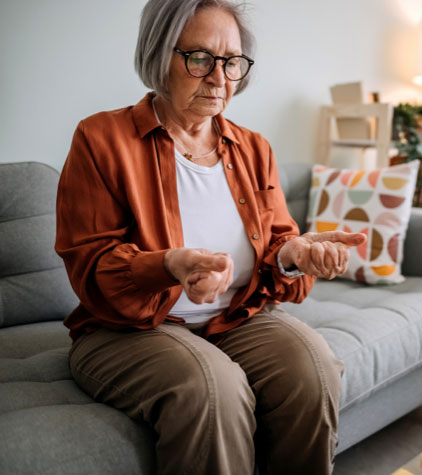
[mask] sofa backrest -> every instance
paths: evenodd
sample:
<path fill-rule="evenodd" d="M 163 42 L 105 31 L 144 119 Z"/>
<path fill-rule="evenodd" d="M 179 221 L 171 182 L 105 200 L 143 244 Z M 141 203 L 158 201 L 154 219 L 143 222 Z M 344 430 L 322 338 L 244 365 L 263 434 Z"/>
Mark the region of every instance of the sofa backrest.
<path fill-rule="evenodd" d="M 59 173 L 47 165 L 34 162 L 0 163 L 0 327 L 36 322 L 64 319 L 75 307 L 78 302 L 69 283 L 62 261 L 54 251 L 55 231 L 55 210 L 56 196 Z"/>
<path fill-rule="evenodd" d="M 288 163 L 279 167 L 279 177 L 281 186 L 285 195 L 289 211 L 299 226 L 301 233 L 306 232 L 306 219 L 309 195 L 311 185 L 312 171 L 312 165 L 304 163 Z"/>

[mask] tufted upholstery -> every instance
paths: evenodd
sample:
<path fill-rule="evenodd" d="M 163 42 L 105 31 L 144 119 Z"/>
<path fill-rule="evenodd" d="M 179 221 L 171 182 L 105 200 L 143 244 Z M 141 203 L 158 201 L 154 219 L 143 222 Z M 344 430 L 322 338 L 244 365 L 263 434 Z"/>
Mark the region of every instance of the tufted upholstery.
<path fill-rule="evenodd" d="M 68 280 L 62 261 L 54 251 L 55 229 L 55 201 L 59 175 L 57 171 L 43 164 L 28 162 L 27 163 L 1 164 L 0 169 L 0 327 L 25 323 L 63 319 L 75 306 L 76 298 L 69 290 Z"/>
<path fill-rule="evenodd" d="M 345 408 L 369 396 L 374 392 L 422 365 L 422 277 L 408 277 L 406 281 L 398 286 L 371 288 L 338 279 L 333 282 L 319 281 L 309 297 L 300 306 L 289 303 L 282 304 L 284 308 L 320 332 L 338 357 L 344 361 L 345 369 L 341 407 Z"/>
<path fill-rule="evenodd" d="M 154 436 L 148 427 L 135 424 L 122 413 L 101 404 L 96 404 L 76 386 L 70 373 L 67 356 L 70 344 L 67 330 L 61 321 L 78 303 L 71 289 L 62 261 L 54 251 L 55 229 L 55 200 L 59 176 L 58 171 L 39 163 L 0 164 L 0 328 L 0 371 L 0 433 L 2 437 L 0 448 L 0 474 L 6 475 L 102 475 L 106 473 L 151 474 L 154 466 L 153 447 Z M 125 465 L 122 472 L 122 460 Z"/>

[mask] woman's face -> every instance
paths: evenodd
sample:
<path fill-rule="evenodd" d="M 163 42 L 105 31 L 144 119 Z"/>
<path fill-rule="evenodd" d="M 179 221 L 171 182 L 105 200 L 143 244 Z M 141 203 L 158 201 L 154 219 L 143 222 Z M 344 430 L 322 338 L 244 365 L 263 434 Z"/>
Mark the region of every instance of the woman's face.
<path fill-rule="evenodd" d="M 212 117 L 222 112 L 226 107 L 236 89 L 237 82 L 228 80 L 223 72 L 222 61 L 217 60 L 217 64 L 212 73 L 205 77 L 197 78 L 190 75 L 186 69 L 184 57 L 174 52 L 170 66 L 169 81 L 169 87 L 170 101 L 174 109 L 179 113 L 187 114 L 204 118 L 208 116 Z M 176 46 L 183 51 L 189 51 L 197 49 L 205 49 L 214 55 L 227 57 L 241 54 L 241 41 L 238 27 L 234 17 L 222 9 L 214 8 L 206 8 L 198 11 L 192 19 L 185 27 L 180 36 Z"/>

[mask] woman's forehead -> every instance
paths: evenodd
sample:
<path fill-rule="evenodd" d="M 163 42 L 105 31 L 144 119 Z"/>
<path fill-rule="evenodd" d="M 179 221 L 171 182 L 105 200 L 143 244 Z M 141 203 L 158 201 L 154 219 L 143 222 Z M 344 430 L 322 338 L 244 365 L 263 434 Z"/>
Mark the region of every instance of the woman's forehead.
<path fill-rule="evenodd" d="M 200 9 L 185 26 L 179 38 L 178 47 L 189 50 L 198 49 L 205 49 L 214 53 L 221 52 L 222 48 L 225 54 L 237 54 L 241 52 L 241 42 L 239 29 L 235 18 L 229 13 L 221 8 L 208 8 Z"/>

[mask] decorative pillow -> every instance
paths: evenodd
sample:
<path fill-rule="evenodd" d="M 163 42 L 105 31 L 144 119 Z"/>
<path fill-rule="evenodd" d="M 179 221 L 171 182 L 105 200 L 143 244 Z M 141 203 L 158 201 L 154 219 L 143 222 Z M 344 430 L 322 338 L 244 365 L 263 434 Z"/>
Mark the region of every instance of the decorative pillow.
<path fill-rule="evenodd" d="M 403 256 L 403 244 L 410 215 L 417 174 L 420 162 L 416 160 L 404 164 L 378 169 L 372 171 L 328 168 L 317 164 L 313 169 L 313 175 L 307 219 L 308 231 L 317 232 L 340 230 L 351 232 L 361 232 L 367 234 L 367 243 L 351 249 L 348 269 L 342 277 L 371 284 L 387 284 L 403 282 L 404 278 L 401 273 L 401 264 Z"/>

